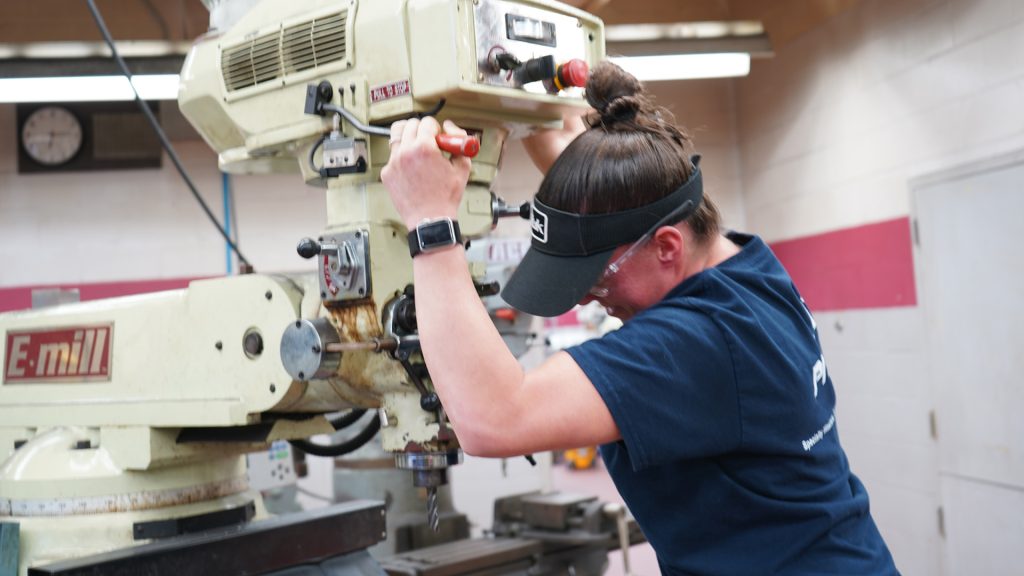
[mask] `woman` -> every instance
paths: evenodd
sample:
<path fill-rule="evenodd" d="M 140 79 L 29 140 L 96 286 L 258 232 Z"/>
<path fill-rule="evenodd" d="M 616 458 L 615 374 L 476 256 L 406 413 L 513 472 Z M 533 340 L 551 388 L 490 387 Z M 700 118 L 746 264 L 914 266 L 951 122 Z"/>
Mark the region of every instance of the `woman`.
<path fill-rule="evenodd" d="M 477 297 L 459 244 L 418 254 L 413 260 L 417 295 L 445 295 L 417 299 L 417 314 L 423 352 L 435 386 L 465 450 L 472 455 L 507 456 L 597 443 L 619 491 L 656 551 L 664 574 L 897 574 L 893 561 L 871 517 L 865 488 L 849 469 L 835 426 L 835 398 L 812 318 L 783 268 L 760 238 L 734 233 L 720 234 L 718 212 L 703 191 L 698 157 L 690 154 L 691 143 L 666 110 L 653 106 L 637 80 L 609 62 L 596 66 L 587 85 L 587 99 L 596 111 L 585 130 L 552 163 L 533 204 L 532 246 L 502 295 L 513 306 L 538 315 L 555 316 L 580 303 L 596 301 L 625 322 L 621 329 L 554 355 L 538 368 L 525 373 L 506 348 Z M 443 157 L 433 143 L 440 126 L 427 119 L 397 123 L 392 129 L 392 158 L 381 175 L 406 226 L 413 231 L 422 223 L 454 218 L 469 172 L 469 159 Z M 558 149 L 557 137 L 533 143 L 539 166 Z M 447 133 L 463 134 L 454 124 L 445 123 Z"/>

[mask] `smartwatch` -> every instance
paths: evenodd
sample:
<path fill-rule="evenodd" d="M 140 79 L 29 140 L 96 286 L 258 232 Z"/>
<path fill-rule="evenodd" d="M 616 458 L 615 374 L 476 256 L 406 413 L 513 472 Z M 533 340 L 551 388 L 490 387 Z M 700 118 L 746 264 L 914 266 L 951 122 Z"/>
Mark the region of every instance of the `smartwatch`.
<path fill-rule="evenodd" d="M 417 225 L 415 229 L 409 232 L 408 240 L 411 257 L 415 257 L 419 254 L 462 243 L 462 239 L 458 222 L 446 217 L 433 220 L 426 220 Z"/>

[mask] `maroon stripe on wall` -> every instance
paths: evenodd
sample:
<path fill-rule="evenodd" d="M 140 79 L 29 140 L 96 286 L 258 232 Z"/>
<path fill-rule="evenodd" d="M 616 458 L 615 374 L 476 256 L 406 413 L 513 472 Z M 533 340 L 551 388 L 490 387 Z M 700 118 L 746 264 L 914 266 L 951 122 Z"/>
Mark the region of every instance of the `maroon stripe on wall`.
<path fill-rule="evenodd" d="M 910 221 L 908 217 L 895 219 L 771 244 L 772 249 L 790 274 L 802 296 L 812 310 L 821 311 L 916 306 L 916 298 Z"/>
<path fill-rule="evenodd" d="M 0 288 L 0 312 L 27 309 L 31 308 L 31 295 L 33 290 L 52 288 L 71 289 L 78 288 L 81 301 L 95 300 L 137 294 L 162 291 L 183 288 L 187 287 L 190 282 L 200 278 L 178 278 L 176 279 L 165 279 L 100 283 L 47 285 L 4 288 Z"/>
<path fill-rule="evenodd" d="M 916 306 L 916 290 L 914 278 L 910 224 L 909 217 L 897 219 L 795 239 L 772 243 L 771 247 L 791 276 L 811 310 L 822 311 L 911 306 Z M 81 301 L 183 288 L 196 278 L 154 280 L 0 288 L 0 312 L 31 308 L 31 291 L 40 288 L 79 288 Z"/>

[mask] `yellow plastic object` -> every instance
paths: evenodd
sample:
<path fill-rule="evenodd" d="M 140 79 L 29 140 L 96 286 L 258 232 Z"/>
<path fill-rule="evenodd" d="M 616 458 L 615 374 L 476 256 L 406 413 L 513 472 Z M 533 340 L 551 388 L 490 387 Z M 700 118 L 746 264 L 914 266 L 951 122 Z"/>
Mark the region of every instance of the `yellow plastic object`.
<path fill-rule="evenodd" d="M 565 450 L 564 457 L 565 461 L 571 468 L 578 469 L 588 469 L 594 466 L 597 454 L 597 450 L 595 446 L 589 446 L 585 447 Z"/>

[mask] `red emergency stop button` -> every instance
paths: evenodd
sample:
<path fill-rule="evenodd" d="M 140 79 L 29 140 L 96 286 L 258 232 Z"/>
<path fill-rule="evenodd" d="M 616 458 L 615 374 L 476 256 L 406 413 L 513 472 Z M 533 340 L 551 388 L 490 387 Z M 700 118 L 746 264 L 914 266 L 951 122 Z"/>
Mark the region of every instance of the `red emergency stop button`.
<path fill-rule="evenodd" d="M 555 81 L 556 85 L 560 91 L 570 86 L 581 87 L 585 87 L 589 73 L 589 68 L 586 62 L 580 59 L 573 59 L 558 66 Z"/>

